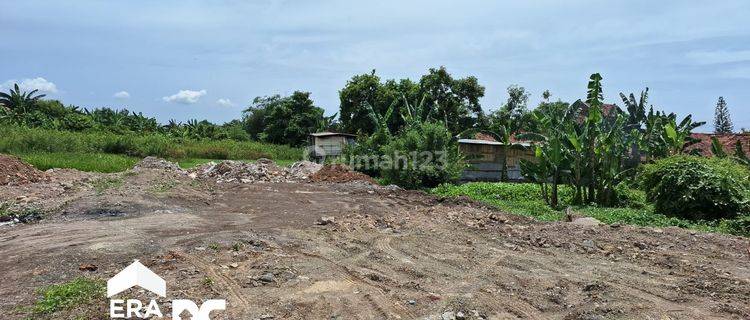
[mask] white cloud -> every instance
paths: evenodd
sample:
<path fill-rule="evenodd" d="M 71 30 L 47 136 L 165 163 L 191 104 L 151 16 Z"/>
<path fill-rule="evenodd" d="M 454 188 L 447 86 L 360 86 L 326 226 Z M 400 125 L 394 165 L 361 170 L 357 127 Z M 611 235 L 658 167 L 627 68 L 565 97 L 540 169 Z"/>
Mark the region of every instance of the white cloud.
<path fill-rule="evenodd" d="M 126 99 L 130 98 L 130 94 L 126 91 L 119 91 L 114 94 L 113 97 L 117 99 Z"/>
<path fill-rule="evenodd" d="M 17 83 L 22 91 L 28 91 L 37 90 L 43 93 L 57 93 L 58 90 L 55 84 L 41 77 L 35 78 L 28 78 L 20 80 L 12 79 L 7 81 L 0 85 L 0 89 L 4 91 L 11 88 Z"/>
<path fill-rule="evenodd" d="M 167 102 L 172 102 L 184 104 L 194 104 L 198 102 L 201 97 L 207 94 L 206 90 L 195 91 L 191 90 L 180 90 L 179 92 L 173 95 L 163 97 L 162 99 Z"/>
<path fill-rule="evenodd" d="M 234 103 L 229 99 L 221 98 L 216 101 L 217 104 L 224 107 L 230 107 L 234 106 Z"/>

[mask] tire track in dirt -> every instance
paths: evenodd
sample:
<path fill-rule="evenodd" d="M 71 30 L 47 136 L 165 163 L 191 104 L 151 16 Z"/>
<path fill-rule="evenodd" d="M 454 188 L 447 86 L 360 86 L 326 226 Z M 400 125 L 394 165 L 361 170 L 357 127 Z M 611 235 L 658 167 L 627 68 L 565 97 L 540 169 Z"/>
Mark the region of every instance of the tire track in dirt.
<path fill-rule="evenodd" d="M 368 281 L 347 267 L 328 258 L 320 255 L 291 248 L 287 248 L 287 249 L 297 254 L 322 261 L 337 268 L 344 273 L 348 280 L 356 284 L 364 285 L 374 290 L 378 293 L 378 297 L 374 297 L 370 294 L 365 294 L 365 299 L 375 310 L 386 318 L 391 318 L 395 316 L 400 319 L 400 316 L 388 313 L 381 305 L 391 305 L 401 313 L 406 315 L 408 319 L 418 318 L 414 313 L 397 302 L 394 304 L 392 298 L 391 300 L 385 292 L 390 290 L 386 286 L 372 283 Z"/>
<path fill-rule="evenodd" d="M 212 265 L 203 261 L 202 259 L 186 253 L 178 253 L 190 263 L 197 268 L 204 271 L 211 279 L 215 279 L 224 288 L 226 288 L 234 300 L 238 301 L 243 310 L 249 310 L 251 305 L 249 301 L 245 299 L 243 295 L 240 291 L 242 287 L 235 281 L 221 273 L 214 271 Z"/>

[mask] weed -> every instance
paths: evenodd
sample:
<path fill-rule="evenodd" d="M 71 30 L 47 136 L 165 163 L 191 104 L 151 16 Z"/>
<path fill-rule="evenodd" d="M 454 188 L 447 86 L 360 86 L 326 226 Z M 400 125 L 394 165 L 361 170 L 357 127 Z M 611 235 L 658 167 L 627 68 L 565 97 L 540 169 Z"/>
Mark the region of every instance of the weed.
<path fill-rule="evenodd" d="M 210 244 L 209 243 L 208 248 L 209 248 L 213 250 L 218 251 L 220 249 L 220 245 L 218 243 L 214 242 Z"/>
<path fill-rule="evenodd" d="M 42 298 L 36 302 L 32 309 L 34 314 L 50 314 L 57 311 L 76 307 L 77 306 L 87 304 L 98 298 L 103 298 L 105 294 L 105 285 L 104 281 L 88 279 L 89 278 L 77 278 L 72 281 L 47 287 L 38 292 L 42 295 Z"/>
<path fill-rule="evenodd" d="M 160 184 L 157 184 L 151 187 L 151 191 L 155 193 L 164 193 L 169 191 L 177 186 L 177 181 L 173 180 L 170 180 Z"/>
<path fill-rule="evenodd" d="M 205 277 L 202 282 L 204 286 L 211 286 L 215 283 L 213 279 L 209 277 Z"/>
<path fill-rule="evenodd" d="M 508 213 L 532 217 L 544 221 L 560 221 L 565 215 L 562 210 L 555 210 L 546 205 L 541 199 L 539 186 L 527 183 L 469 183 L 461 185 L 444 184 L 431 190 L 433 194 L 450 197 L 467 196 L 472 199 L 488 204 Z M 628 202 L 634 208 L 611 208 L 592 206 L 576 206 L 573 210 L 583 215 L 593 217 L 607 224 L 618 223 L 642 226 L 662 227 L 673 226 L 710 232 L 718 232 L 746 236 L 750 236 L 750 217 L 742 216 L 736 219 L 725 219 L 713 221 L 694 221 L 672 217 L 657 213 L 651 205 L 645 205 L 639 199 L 643 194 L 637 191 L 626 193 L 635 198 Z M 563 204 L 568 203 L 572 197 L 572 190 L 567 186 L 562 186 L 560 190 L 560 199 Z"/>
<path fill-rule="evenodd" d="M 240 251 L 245 247 L 244 243 L 238 242 L 234 242 L 236 243 L 232 244 L 231 249 L 234 251 Z"/>
<path fill-rule="evenodd" d="M 118 177 L 106 177 L 93 181 L 92 185 L 97 194 L 101 194 L 105 191 L 110 189 L 119 188 L 124 182 L 122 178 Z"/>

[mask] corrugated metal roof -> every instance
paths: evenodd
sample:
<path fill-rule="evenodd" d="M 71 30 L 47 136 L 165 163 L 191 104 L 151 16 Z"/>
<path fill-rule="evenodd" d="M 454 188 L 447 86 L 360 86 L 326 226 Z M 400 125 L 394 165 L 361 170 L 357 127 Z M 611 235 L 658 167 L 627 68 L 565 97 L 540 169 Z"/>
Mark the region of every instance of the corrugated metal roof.
<path fill-rule="evenodd" d="M 356 137 L 356 135 L 352 134 L 344 133 L 326 132 L 315 132 L 317 133 L 312 133 L 309 135 L 317 137 L 324 136 L 345 136 Z"/>
<path fill-rule="evenodd" d="M 470 144 L 492 145 L 504 145 L 504 143 L 495 141 L 482 140 L 476 139 L 459 139 L 458 141 L 459 143 Z M 512 142 L 511 145 L 517 145 L 527 147 L 531 146 L 531 144 L 527 142 Z"/>

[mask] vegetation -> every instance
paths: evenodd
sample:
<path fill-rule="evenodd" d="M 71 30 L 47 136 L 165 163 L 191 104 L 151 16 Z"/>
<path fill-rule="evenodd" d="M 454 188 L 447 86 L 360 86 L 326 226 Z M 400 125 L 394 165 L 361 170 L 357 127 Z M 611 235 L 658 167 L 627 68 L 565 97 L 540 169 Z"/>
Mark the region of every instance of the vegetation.
<path fill-rule="evenodd" d="M 641 190 L 628 189 L 622 197 L 628 200 L 624 206 L 611 208 L 594 206 L 571 206 L 577 214 L 593 217 L 605 223 L 610 224 L 618 223 L 642 226 L 659 227 L 673 226 L 709 232 L 717 232 L 745 236 L 750 236 L 750 215 L 739 216 L 733 219 L 703 220 L 692 220 L 661 214 L 650 205 L 645 203 L 645 195 Z M 538 184 L 524 183 L 487 183 L 483 182 L 458 185 L 444 184 L 432 189 L 431 194 L 448 197 L 467 196 L 472 199 L 488 204 L 509 213 L 532 217 L 544 221 L 562 221 L 565 217 L 565 210 L 558 210 L 548 207 L 541 198 L 541 189 Z M 561 206 L 568 206 L 573 204 L 574 189 L 567 185 L 560 188 L 560 196 Z"/>
<path fill-rule="evenodd" d="M 50 129 L 33 128 L 9 125 L 0 127 L 0 152 L 18 154 L 25 154 L 39 152 L 78 153 L 86 154 L 97 153 L 115 154 L 141 158 L 147 156 L 156 156 L 173 159 L 194 158 L 225 159 L 257 159 L 263 157 L 273 159 L 300 159 L 302 155 L 302 149 L 281 145 L 276 145 L 253 141 L 217 140 L 197 140 L 171 137 L 161 134 L 119 134 L 107 132 L 73 132 Z"/>
<path fill-rule="evenodd" d="M 690 131 L 704 123 L 693 123 L 689 115 L 677 125 L 676 115 L 650 111 L 648 115 L 644 114 L 647 97 L 647 90 L 642 93 L 640 101 L 636 101 L 632 93 L 629 100 L 624 94 L 620 94 L 628 108 L 629 115 L 615 107 L 604 109 L 603 98 L 602 78 L 598 73 L 590 76 L 586 102 L 579 101 L 571 105 L 559 103 L 538 108 L 532 115 L 539 132 L 520 134 L 519 138 L 537 141 L 535 148 L 535 161 L 521 161 L 522 171 L 530 180 L 539 184 L 543 200 L 555 209 L 559 207 L 559 185 L 570 184 L 574 189 L 573 204 L 580 205 L 594 203 L 600 206 L 614 206 L 620 202 L 616 191 L 632 174 L 633 167 L 639 164 L 643 151 L 648 159 L 681 153 L 690 142 Z M 628 163 L 623 159 L 639 159 Z"/>
<path fill-rule="evenodd" d="M 659 160 L 654 163 L 645 166 L 643 174 L 643 186 L 650 198 L 654 203 L 656 210 L 663 213 L 687 219 L 708 219 L 731 218 L 743 213 L 748 213 L 750 208 L 750 172 L 747 167 L 738 164 L 727 159 L 686 156 L 678 156 Z"/>
<path fill-rule="evenodd" d="M 391 165 L 381 164 L 381 175 L 388 182 L 407 188 L 434 187 L 445 182 L 457 180 L 463 168 L 463 163 L 458 153 L 458 144 L 444 125 L 440 123 L 425 122 L 409 128 L 383 147 L 383 151 L 387 158 L 392 160 Z"/>
<path fill-rule="evenodd" d="M 135 157 L 121 155 L 101 153 L 50 152 L 31 152 L 29 153 L 16 153 L 21 159 L 37 168 L 41 170 L 46 170 L 54 168 L 71 168 L 83 171 L 111 173 L 123 171 L 133 167 L 140 159 Z"/>
<path fill-rule="evenodd" d="M 354 76 L 339 93 L 341 102 L 340 111 L 341 128 L 345 131 L 367 135 L 375 133 L 378 124 L 373 122 L 370 109 L 381 115 L 385 115 L 390 108 L 393 114 L 398 115 L 406 113 L 407 103 L 422 99 L 423 111 L 432 114 L 434 118 L 442 121 L 454 135 L 473 127 L 482 121 L 484 115 L 479 101 L 484 95 L 485 88 L 479 84 L 475 77 L 455 78 L 443 67 L 431 69 L 416 82 L 408 79 L 381 81 L 374 71 L 372 73 Z M 402 117 L 387 118 L 389 132 L 398 133 L 405 125 Z"/>
<path fill-rule="evenodd" d="M 62 310 L 75 308 L 76 307 L 89 304 L 96 300 L 105 296 L 105 285 L 104 281 L 90 279 L 81 277 L 62 284 L 49 286 L 39 291 L 42 296 L 36 303 L 33 308 L 33 313 L 39 315 L 48 315 Z"/>
<path fill-rule="evenodd" d="M 331 126 L 334 117 L 323 117 L 324 110 L 314 105 L 313 101 L 309 97 L 311 93 L 295 91 L 290 97 L 282 97 L 278 95 L 267 97 L 259 97 L 254 100 L 252 106 L 245 110 L 245 129 L 256 139 L 277 144 L 286 144 L 294 146 L 301 146 L 306 144 L 308 135 L 319 130 L 324 130 Z"/>
<path fill-rule="evenodd" d="M 724 134 L 733 133 L 734 129 L 730 114 L 727 106 L 726 102 L 723 97 L 719 97 L 715 110 L 714 127 L 714 132 L 718 134 Z"/>

